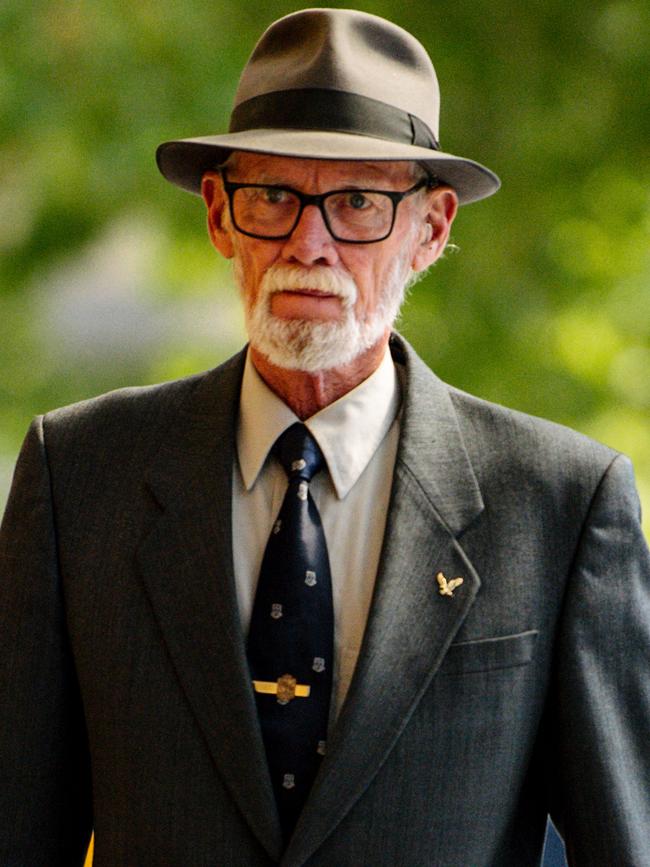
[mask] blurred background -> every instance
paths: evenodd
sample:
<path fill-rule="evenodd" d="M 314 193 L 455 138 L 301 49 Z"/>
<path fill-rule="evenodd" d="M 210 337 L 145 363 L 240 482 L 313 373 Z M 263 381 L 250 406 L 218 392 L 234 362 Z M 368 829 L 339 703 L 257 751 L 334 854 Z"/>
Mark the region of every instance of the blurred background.
<path fill-rule="evenodd" d="M 456 246 L 413 291 L 403 315 L 401 330 L 441 378 L 483 397 L 567 424 L 628 453 L 634 460 L 646 514 L 650 513 L 650 222 L 650 4 L 645 0 L 544 0 L 543 4 L 510 0 L 357 0 L 356 7 L 391 19 L 414 33 L 430 49 L 442 88 L 441 137 L 443 148 L 485 163 L 501 176 L 504 187 L 494 198 L 462 209 L 452 234 Z M 245 337 L 229 269 L 208 244 L 201 200 L 168 185 L 157 172 L 153 151 L 162 140 L 225 131 L 239 72 L 265 25 L 302 5 L 280 0 L 191 0 L 163 3 L 146 0 L 1 0 L 0 19 L 0 510 L 4 504 L 17 451 L 32 415 L 124 385 L 150 383 L 211 367 L 239 348 Z"/>

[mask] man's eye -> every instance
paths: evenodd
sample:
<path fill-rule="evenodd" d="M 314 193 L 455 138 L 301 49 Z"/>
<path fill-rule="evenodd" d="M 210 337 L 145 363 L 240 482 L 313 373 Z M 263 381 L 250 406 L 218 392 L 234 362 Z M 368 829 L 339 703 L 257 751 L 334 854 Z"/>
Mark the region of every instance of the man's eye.
<path fill-rule="evenodd" d="M 362 210 L 368 208 L 371 204 L 370 200 L 361 192 L 355 192 L 348 195 L 347 200 L 347 205 L 356 210 Z"/>
<path fill-rule="evenodd" d="M 286 191 L 281 189 L 267 188 L 264 192 L 264 200 L 270 204 L 280 204 L 286 202 L 288 195 Z"/>

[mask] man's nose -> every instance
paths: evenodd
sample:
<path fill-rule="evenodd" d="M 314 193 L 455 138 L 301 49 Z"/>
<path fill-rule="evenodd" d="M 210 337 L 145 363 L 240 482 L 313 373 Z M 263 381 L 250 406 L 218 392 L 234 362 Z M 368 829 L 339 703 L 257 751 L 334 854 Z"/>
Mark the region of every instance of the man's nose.
<path fill-rule="evenodd" d="M 282 254 L 287 261 L 293 261 L 305 265 L 321 264 L 334 265 L 338 260 L 338 254 L 335 242 L 326 225 L 322 214 L 317 205 L 306 205 L 301 214 L 298 222 L 291 235 L 284 243 Z"/>

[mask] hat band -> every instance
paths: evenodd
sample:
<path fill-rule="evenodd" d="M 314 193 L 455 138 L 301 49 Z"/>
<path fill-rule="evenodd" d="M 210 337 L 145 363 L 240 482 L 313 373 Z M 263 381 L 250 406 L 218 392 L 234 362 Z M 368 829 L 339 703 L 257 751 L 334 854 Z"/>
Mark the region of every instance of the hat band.
<path fill-rule="evenodd" d="M 416 116 L 388 104 L 358 94 L 326 89 L 308 88 L 271 92 L 254 97 L 241 103 L 232 110 L 229 132 L 233 133 L 256 129 L 288 129 L 351 133 L 438 150 L 440 146 L 428 125 Z"/>

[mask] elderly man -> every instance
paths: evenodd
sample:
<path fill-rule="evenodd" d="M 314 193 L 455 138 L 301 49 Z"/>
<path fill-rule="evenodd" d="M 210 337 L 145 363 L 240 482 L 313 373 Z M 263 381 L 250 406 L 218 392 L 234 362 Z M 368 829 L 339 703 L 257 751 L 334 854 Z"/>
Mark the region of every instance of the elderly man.
<path fill-rule="evenodd" d="M 284 17 L 265 32 L 243 73 L 228 134 L 164 143 L 157 155 L 164 176 L 205 199 L 210 238 L 221 255 L 232 259 L 246 314 L 249 348 L 214 371 L 160 386 L 116 392 L 36 419 L 21 453 L 0 543 L 3 687 L 0 864 L 79 865 L 93 827 L 96 865 L 355 867 L 516 867 L 539 864 L 548 812 L 564 832 L 572 865 L 650 865 L 650 685 L 650 570 L 629 463 L 624 457 L 564 428 L 481 401 L 441 383 L 392 329 L 407 282 L 442 255 L 458 205 L 495 193 L 497 177 L 475 162 L 441 151 L 437 138 L 438 88 L 431 61 L 415 38 L 378 17 L 348 10 L 316 9 Z"/>

